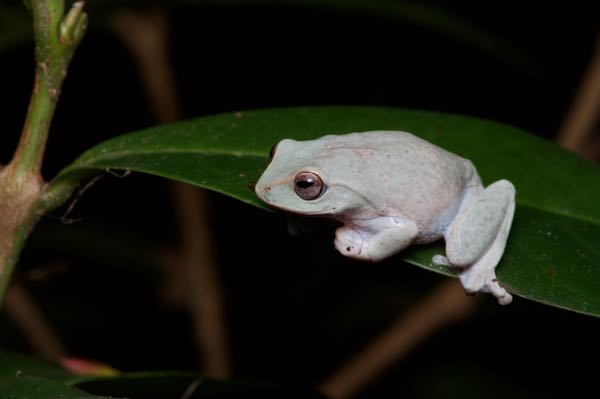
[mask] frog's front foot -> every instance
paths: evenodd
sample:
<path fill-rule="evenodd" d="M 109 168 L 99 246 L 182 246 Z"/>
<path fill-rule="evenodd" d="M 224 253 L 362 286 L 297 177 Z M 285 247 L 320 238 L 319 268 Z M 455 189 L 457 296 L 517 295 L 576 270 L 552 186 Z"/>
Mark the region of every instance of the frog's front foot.
<path fill-rule="evenodd" d="M 341 253 L 346 256 L 359 259 L 366 259 L 366 251 L 363 252 L 363 248 L 366 239 L 365 235 L 360 233 L 349 226 L 342 226 L 336 230 L 336 237 L 334 241 L 335 248 Z"/>
<path fill-rule="evenodd" d="M 336 238 L 334 242 L 336 249 L 344 255 L 357 259 L 365 260 L 376 262 L 388 257 L 400 251 L 408 246 L 418 234 L 417 226 L 413 222 L 406 219 L 395 217 L 376 217 L 378 218 L 360 220 L 353 223 L 342 226 L 336 230 Z"/>

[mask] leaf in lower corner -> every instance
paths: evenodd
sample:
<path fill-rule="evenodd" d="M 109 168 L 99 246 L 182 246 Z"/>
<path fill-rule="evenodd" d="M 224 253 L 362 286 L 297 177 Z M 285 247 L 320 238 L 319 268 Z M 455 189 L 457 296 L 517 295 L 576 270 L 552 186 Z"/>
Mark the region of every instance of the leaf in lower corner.
<path fill-rule="evenodd" d="M 5 383 L 14 381 L 16 377 L 20 378 L 34 376 L 47 378 L 56 381 L 69 381 L 73 376 L 58 365 L 36 357 L 20 354 L 0 351 L 0 386 Z"/>
<path fill-rule="evenodd" d="M 104 399 L 105 397 L 89 394 L 74 388 L 65 385 L 59 382 L 39 377 L 22 377 L 0 384 L 1 399 L 66 399 Z"/>
<path fill-rule="evenodd" d="M 91 378 L 80 381 L 76 386 L 88 392 L 93 392 L 104 395 L 121 397 L 150 399 L 179 398 L 186 394 L 189 399 L 257 398 L 266 399 L 277 399 L 281 398 L 294 399 L 325 399 L 322 395 L 311 389 L 304 387 L 290 387 L 267 382 L 240 380 L 221 380 L 199 377 L 191 373 L 172 371 L 167 372 L 144 372 L 127 374 L 120 376 L 105 378 Z"/>

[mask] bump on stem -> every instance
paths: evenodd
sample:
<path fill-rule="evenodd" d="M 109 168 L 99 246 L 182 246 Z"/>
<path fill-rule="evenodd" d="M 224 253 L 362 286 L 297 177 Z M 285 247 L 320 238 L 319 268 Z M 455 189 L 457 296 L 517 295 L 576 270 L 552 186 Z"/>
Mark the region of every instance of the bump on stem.
<path fill-rule="evenodd" d="M 66 16 L 65 16 L 60 24 L 60 42 L 72 46 L 77 46 L 82 39 L 87 27 L 87 14 L 83 12 L 84 1 L 78 1 L 73 4 L 71 9 Z"/>

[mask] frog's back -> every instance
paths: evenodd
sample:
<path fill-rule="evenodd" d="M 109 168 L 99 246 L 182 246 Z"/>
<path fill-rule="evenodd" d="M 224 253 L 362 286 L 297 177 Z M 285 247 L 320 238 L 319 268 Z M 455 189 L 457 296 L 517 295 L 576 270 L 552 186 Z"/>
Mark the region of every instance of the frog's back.
<path fill-rule="evenodd" d="M 479 179 L 470 161 L 460 157 L 406 132 L 392 131 L 371 131 L 373 132 L 355 133 L 339 136 L 328 136 L 323 154 L 327 154 L 328 162 L 336 167 L 340 181 L 371 202 L 375 213 L 389 215 L 396 213 L 400 216 L 408 217 L 422 227 L 428 224 L 433 214 L 440 213 L 453 206 L 461 196 L 466 186 L 479 184 Z"/>

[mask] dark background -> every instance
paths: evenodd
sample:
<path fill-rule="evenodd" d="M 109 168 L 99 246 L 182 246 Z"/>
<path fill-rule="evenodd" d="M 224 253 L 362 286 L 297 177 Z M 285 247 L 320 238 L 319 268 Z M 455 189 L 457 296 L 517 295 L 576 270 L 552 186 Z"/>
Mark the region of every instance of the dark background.
<path fill-rule="evenodd" d="M 225 6 L 154 2 L 153 7 L 163 7 L 170 17 L 172 61 L 186 118 L 234 110 L 283 106 L 339 104 L 397 106 L 475 115 L 515 125 L 552 140 L 561 123 L 594 48 L 599 28 L 597 10 L 581 2 L 551 4 L 527 2 L 427 3 L 461 18 L 514 49 L 509 56 L 498 56 L 495 48 L 485 48 L 408 20 L 331 8 L 286 6 Z M 306 387 L 318 383 L 402 313 L 427 295 L 443 278 L 392 259 L 372 266 L 342 258 L 333 252 L 331 227 L 301 238 L 288 238 L 284 216 L 256 209 L 219 195 L 210 195 L 215 210 L 210 222 L 214 230 L 220 275 L 226 295 L 226 314 L 236 377 L 281 381 Z M 64 226 L 60 220 L 62 209 L 44 218 L 24 251 L 16 277 L 29 288 L 73 355 L 97 359 L 123 370 L 190 369 L 199 367 L 188 315 L 164 299 L 164 278 L 147 255 L 176 247 L 179 239 L 169 187 L 163 179 L 134 174 L 124 179 L 111 176 L 101 179 L 82 197 L 69 217 L 78 222 Z M 478 311 L 465 322 L 446 328 L 420 345 L 368 389 L 364 397 L 384 397 L 388 394 L 427 397 L 501 396 L 548 397 L 593 385 L 594 363 L 600 354 L 597 343 L 600 326 L 596 319 L 516 298 L 508 308 L 498 307 L 491 298 L 484 298 Z M 103 21 L 118 7 L 109 4 L 90 10 L 91 27 L 71 65 L 50 136 L 44 172 L 48 179 L 83 151 L 104 139 L 155 124 L 132 56 Z M 26 41 L 3 49 L 0 55 L 1 163 L 8 163 L 25 115 L 33 78 L 33 45 Z M 26 352 L 31 350 L 10 319 L 2 315 L 0 326 L 0 348 Z M 36 270 L 59 270 L 40 280 L 30 278 Z M 141 9 L 147 5 L 138 1 L 130 6 Z"/>

